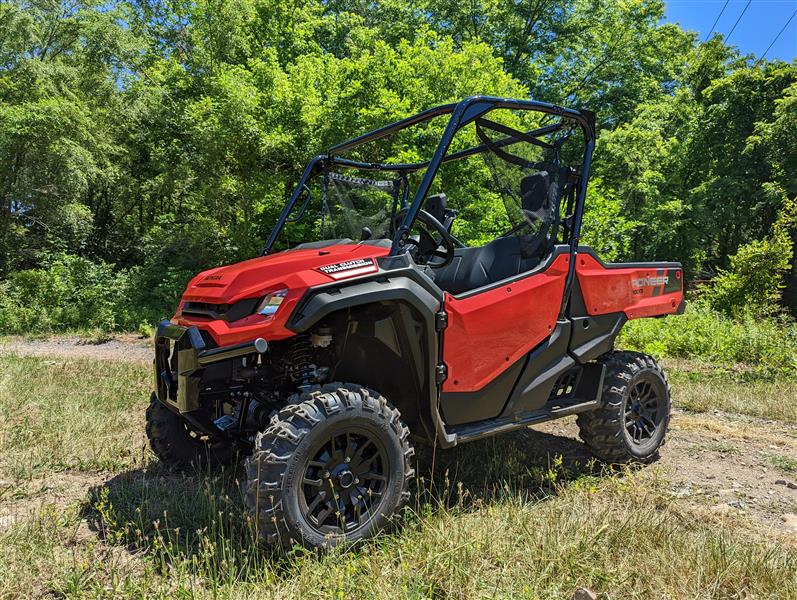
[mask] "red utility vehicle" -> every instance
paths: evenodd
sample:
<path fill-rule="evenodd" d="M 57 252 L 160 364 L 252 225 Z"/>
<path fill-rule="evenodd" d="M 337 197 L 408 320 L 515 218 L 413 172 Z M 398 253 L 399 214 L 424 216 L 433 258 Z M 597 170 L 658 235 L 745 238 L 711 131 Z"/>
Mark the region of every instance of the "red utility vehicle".
<path fill-rule="evenodd" d="M 259 258 L 202 272 L 189 283 L 174 317 L 158 326 L 155 363 L 156 390 L 147 413 L 147 431 L 154 451 L 168 466 L 213 465 L 246 455 L 246 501 L 263 537 L 274 543 L 322 546 L 363 539 L 386 527 L 408 498 L 416 445 L 443 448 L 576 413 L 582 439 L 597 456 L 611 462 L 652 461 L 664 439 L 670 412 L 670 392 L 663 370 L 647 355 L 613 350 L 615 338 L 626 320 L 683 312 L 683 275 L 678 263 L 605 264 L 579 240 L 595 132 L 594 114 L 538 102 L 477 96 L 426 111 L 334 147 L 308 164 Z M 415 156 L 405 136 L 422 129 L 411 142 L 422 146 L 440 117 L 448 118 L 430 160 L 415 162 L 370 162 L 364 158 L 366 146 L 398 156 Z M 469 247 L 457 238 L 488 239 L 492 241 Z M 450 208 L 445 192 L 472 196 L 454 198 Z"/>

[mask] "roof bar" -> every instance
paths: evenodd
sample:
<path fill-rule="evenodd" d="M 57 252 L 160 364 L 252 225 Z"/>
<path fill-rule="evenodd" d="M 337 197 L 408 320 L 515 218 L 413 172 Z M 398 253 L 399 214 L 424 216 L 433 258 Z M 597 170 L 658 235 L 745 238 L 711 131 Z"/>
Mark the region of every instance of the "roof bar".
<path fill-rule="evenodd" d="M 380 170 L 402 172 L 415 172 L 428 166 L 430 160 L 414 163 L 368 163 L 329 155 L 328 159 L 332 163 L 364 170 Z M 482 144 L 448 154 L 441 161 L 445 163 L 461 159 L 484 152 L 489 149 L 486 145 Z M 563 123 L 557 123 L 523 133 L 527 136 L 536 137 L 553 133 L 563 128 Z M 495 141 L 494 146 L 504 147 L 525 141 L 511 136 Z"/>

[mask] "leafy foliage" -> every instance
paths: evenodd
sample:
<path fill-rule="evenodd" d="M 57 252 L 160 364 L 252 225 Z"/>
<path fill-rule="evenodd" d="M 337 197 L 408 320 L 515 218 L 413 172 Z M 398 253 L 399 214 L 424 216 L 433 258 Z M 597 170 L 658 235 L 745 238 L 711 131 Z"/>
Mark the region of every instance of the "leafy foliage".
<path fill-rule="evenodd" d="M 126 280 L 129 306 L 110 315 L 84 318 L 118 328 L 167 315 L 188 278 L 198 270 L 257 254 L 307 158 L 343 139 L 430 106 L 477 93 L 527 97 L 598 110 L 599 132 L 584 238 L 610 260 L 674 259 L 684 262 L 689 277 L 721 273 L 713 292 L 735 306 L 763 298 L 771 309 L 782 276 L 785 305 L 797 309 L 797 262 L 785 258 L 785 238 L 773 234 L 772 226 L 787 201 L 797 196 L 797 65 L 744 59 L 718 36 L 703 44 L 676 25 L 662 24 L 663 1 L 547 0 L 525 3 L 498 0 L 387 0 L 379 3 L 356 0 L 199 0 L 189 3 L 154 0 L 11 0 L 0 5 L 0 280 L 4 281 L 2 329 L 59 328 L 79 324 L 68 311 L 51 313 L 29 303 L 48 301 L 27 278 L 47 277 L 54 260 Z M 469 243 L 487 242 L 501 225 L 500 198 L 484 192 L 485 168 L 452 165 L 435 183 L 461 212 L 454 233 Z M 400 137 L 390 151 L 405 161 L 428 156 L 442 124 L 434 123 L 425 131 Z M 751 283 L 746 274 L 761 273 L 755 261 L 777 260 L 769 281 Z"/>
<path fill-rule="evenodd" d="M 737 253 L 730 257 L 730 269 L 720 271 L 701 296 L 712 309 L 732 317 L 739 317 L 747 313 L 758 318 L 770 316 L 779 310 L 783 286 L 783 277 L 790 267 L 793 256 L 792 232 L 797 224 L 797 203 L 787 200 L 773 226 L 771 235 L 762 240 L 755 240 L 740 247 Z"/>
<path fill-rule="evenodd" d="M 45 267 L 16 271 L 0 286 L 0 330 L 12 333 L 24 333 L 30 331 L 63 330 L 83 328 L 109 330 L 120 328 L 132 328 L 138 325 L 130 313 L 126 296 L 128 281 L 126 272 L 115 272 L 112 265 L 105 263 L 94 263 L 84 258 L 71 255 L 58 255 L 47 261 Z"/>
<path fill-rule="evenodd" d="M 659 357 L 666 356 L 680 358 L 698 359 L 731 369 L 749 368 L 754 376 L 780 375 L 793 378 L 797 372 L 797 323 L 784 319 L 761 319 L 747 313 L 733 319 L 698 302 L 689 306 L 685 314 L 676 318 L 658 319 L 643 319 L 630 322 L 623 329 L 619 344 L 623 347 L 639 350 Z"/>

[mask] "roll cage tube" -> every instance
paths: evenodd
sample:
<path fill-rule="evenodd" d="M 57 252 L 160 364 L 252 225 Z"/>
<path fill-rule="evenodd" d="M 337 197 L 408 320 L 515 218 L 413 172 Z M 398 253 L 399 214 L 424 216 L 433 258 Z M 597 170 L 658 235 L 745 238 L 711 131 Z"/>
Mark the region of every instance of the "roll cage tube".
<path fill-rule="evenodd" d="M 494 109 L 530 110 L 568 118 L 579 124 L 585 137 L 585 143 L 579 187 L 574 208 L 570 245 L 571 256 L 575 257 L 578 247 L 588 178 L 595 138 L 595 115 L 589 111 L 578 111 L 539 101 L 511 99 L 487 96 L 471 96 L 457 103 L 438 106 L 362 135 L 332 147 L 327 154 L 314 157 L 308 164 L 270 234 L 262 254 L 268 254 L 287 221 L 290 214 L 302 194 L 307 181 L 322 164 L 335 164 L 368 170 L 377 170 L 407 173 L 427 168 L 404 219 L 394 236 L 390 256 L 406 252 L 405 243 L 419 210 L 425 199 L 441 164 L 482 152 L 487 149 L 484 144 L 446 155 L 454 136 L 461 128 Z M 401 164 L 368 163 L 342 158 L 335 155 L 445 114 L 451 114 L 440 141 L 431 159 L 425 162 Z M 572 284 L 575 259 L 570 264 L 562 307 L 563 314 Z M 533 136 L 545 135 L 562 128 L 557 124 L 540 128 L 525 134 Z M 495 143 L 502 146 L 518 143 L 518 139 L 506 138 Z"/>

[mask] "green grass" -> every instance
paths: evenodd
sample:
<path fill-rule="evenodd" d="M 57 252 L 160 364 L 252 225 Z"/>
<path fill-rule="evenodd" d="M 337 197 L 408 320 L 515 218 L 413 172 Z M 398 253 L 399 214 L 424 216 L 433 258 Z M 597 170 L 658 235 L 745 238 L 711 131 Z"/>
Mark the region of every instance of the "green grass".
<path fill-rule="evenodd" d="M 790 473 L 797 473 L 797 458 L 778 454 L 772 454 L 769 458 L 771 464 L 778 469 Z"/>
<path fill-rule="evenodd" d="M 26 479 L 49 472 L 69 470 L 86 471 L 109 470 L 114 471 L 140 464 L 144 456 L 143 415 L 142 408 L 150 392 L 150 369 L 143 365 L 104 361 L 48 359 L 5 356 L 0 358 L 0 478 Z"/>
<path fill-rule="evenodd" d="M 19 514 L 17 523 L 0 523 L 0 598 L 47 596 L 77 598 L 159 597 L 240 598 L 568 598 L 576 586 L 589 587 L 609 598 L 781 598 L 797 596 L 797 548 L 759 534 L 742 516 L 717 519 L 668 494 L 668 482 L 654 478 L 650 472 L 602 473 L 576 441 L 540 433 L 506 436 L 463 446 L 447 457 L 432 482 L 424 481 L 401 529 L 352 552 L 272 554 L 257 544 L 243 509 L 237 481 L 240 473 L 174 475 L 162 472 L 143 445 L 143 413 L 150 389 L 149 366 L 109 362 L 0 356 L 0 478 L 21 492 L 0 495 L 0 515 Z M 795 381 L 734 381 L 734 375 L 678 363 L 670 369 L 678 406 L 691 410 L 739 409 L 750 414 L 794 421 L 786 401 L 795 395 Z M 85 476 L 86 483 L 69 498 L 54 497 L 51 491 L 67 476 Z"/>
<path fill-rule="evenodd" d="M 764 419 L 774 419 L 790 423 L 797 423 L 797 380 L 776 377 L 775 375 L 748 377 L 745 370 L 733 371 L 698 363 L 664 360 L 664 365 L 673 388 L 673 401 L 675 406 L 687 410 L 699 412 L 719 411 L 742 414 Z"/>
<path fill-rule="evenodd" d="M 106 540 L 101 543 L 92 535 L 76 535 L 78 512 L 61 515 L 45 509 L 37 517 L 0 536 L 0 594 L 26 596 L 41 594 L 75 597 L 133 597 L 310 598 L 470 598 L 487 597 L 567 598 L 576 586 L 587 586 L 610 597 L 633 598 L 783 598 L 797 595 L 797 551 L 752 537 L 746 529 L 694 517 L 649 482 L 641 484 L 633 473 L 596 480 L 585 478 L 558 485 L 533 502 L 511 487 L 494 496 L 461 496 L 448 506 L 432 502 L 409 514 L 401 532 L 385 536 L 352 553 L 337 551 L 325 555 L 297 551 L 289 556 L 274 556 L 252 544 L 237 498 L 224 499 L 232 487 L 200 478 L 183 480 L 154 476 L 145 481 L 135 479 L 96 494 L 93 505 Z M 159 511 L 154 522 L 133 507 L 143 494 Z"/>
<path fill-rule="evenodd" d="M 784 316 L 776 318 L 755 318 L 749 315 L 736 320 L 715 312 L 697 302 L 689 305 L 685 314 L 661 319 L 640 319 L 629 322 L 623 329 L 620 336 L 619 347 L 638 350 L 655 356 L 705 361 L 717 367 L 743 375 L 748 379 L 759 377 L 795 378 L 797 374 L 797 322 Z"/>

